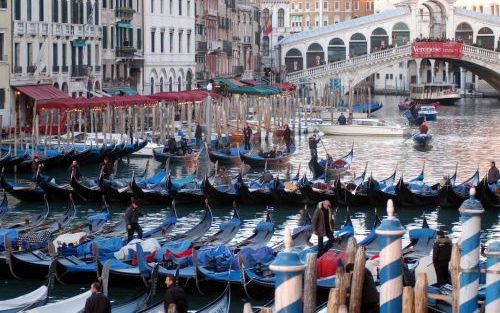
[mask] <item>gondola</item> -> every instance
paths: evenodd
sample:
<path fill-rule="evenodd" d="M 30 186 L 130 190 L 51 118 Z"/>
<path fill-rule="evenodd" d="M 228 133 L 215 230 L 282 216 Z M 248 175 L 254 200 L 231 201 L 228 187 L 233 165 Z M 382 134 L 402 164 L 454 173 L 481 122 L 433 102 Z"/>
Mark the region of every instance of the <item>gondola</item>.
<path fill-rule="evenodd" d="M 0 184 L 3 189 L 10 194 L 18 199 L 22 201 L 42 201 L 44 198 L 44 192 L 42 188 L 37 184 L 33 182 L 25 184 L 20 184 L 12 182 L 6 182 L 4 175 L 4 171 L 3 168 L 0 177 Z"/>
<path fill-rule="evenodd" d="M 397 196 L 395 192 L 395 187 L 396 169 L 392 175 L 385 179 L 380 181 L 375 180 L 372 175 L 368 178 L 367 183 L 367 193 L 369 201 L 372 206 L 377 207 L 385 208 L 389 199 L 393 200 L 395 203 L 397 200 Z"/>
<path fill-rule="evenodd" d="M 8 205 L 8 201 L 6 193 L 4 191 L 3 198 L 3 199 L 0 205 L 0 221 L 4 220 L 3 219 L 7 214 L 9 210 Z"/>
<path fill-rule="evenodd" d="M 327 200 L 332 203 L 336 203 L 335 191 L 330 184 L 321 179 L 314 181 L 309 181 L 304 173 L 304 175 L 298 185 L 301 193 L 305 199 L 309 203 L 317 203 L 321 201 Z"/>
<path fill-rule="evenodd" d="M 117 144 L 115 145 L 112 150 L 107 153 L 108 158 L 112 160 L 117 160 L 122 154 L 125 148 L 125 143 L 123 142 L 119 144 Z"/>
<path fill-rule="evenodd" d="M 353 145 L 351 151 L 347 154 L 341 158 L 334 161 L 327 166 L 327 160 L 323 159 L 318 162 L 317 157 L 316 159 L 312 158 L 309 162 L 309 168 L 313 175 L 313 179 L 319 178 L 325 174 L 325 170 L 329 172 L 329 175 L 333 175 L 333 177 L 340 176 L 347 172 L 350 168 L 352 163 L 353 157 Z"/>
<path fill-rule="evenodd" d="M 413 135 L 413 140 L 415 145 L 419 147 L 428 147 L 431 143 L 433 138 L 432 134 L 425 134 L 417 133 Z"/>
<path fill-rule="evenodd" d="M 175 201 L 179 203 L 202 204 L 206 198 L 202 189 L 199 183 L 195 180 L 185 185 L 181 188 L 176 190 L 171 190 L 169 191 L 172 197 Z"/>
<path fill-rule="evenodd" d="M 92 152 L 92 145 L 91 145 L 87 147 L 85 147 L 85 146 L 80 149 L 79 148 L 75 148 L 75 151 L 72 157 L 72 160 L 76 160 L 78 163 L 82 162 L 86 162 Z"/>
<path fill-rule="evenodd" d="M 241 220 L 235 203 L 234 202 L 233 215 L 230 220 L 223 223 L 219 225 L 219 230 L 214 234 L 199 243 L 206 246 L 208 245 L 213 246 L 225 244 L 229 242 L 235 237 L 239 230 L 241 226 Z"/>
<path fill-rule="evenodd" d="M 237 147 L 234 147 L 228 148 L 224 150 L 210 150 L 208 153 L 210 161 L 214 163 L 218 162 L 219 164 L 228 165 L 238 165 L 242 163 L 241 154 L 245 154 L 244 150 L 240 150 L 238 145 Z"/>
<path fill-rule="evenodd" d="M 297 204 L 304 203 L 305 200 L 298 187 L 299 181 L 299 176 L 298 172 L 297 174 L 291 181 L 285 182 L 281 181 L 277 175 L 273 181 L 273 186 L 272 193 L 275 203 L 284 204 Z"/>
<path fill-rule="evenodd" d="M 242 182 L 241 172 L 236 178 L 231 181 L 231 186 L 223 185 L 217 186 L 213 186 L 210 182 L 208 176 L 205 176 L 203 180 L 201 185 L 201 189 L 205 197 L 211 202 L 221 204 L 225 204 L 235 202 L 240 203 L 240 196 L 238 192 L 237 184 Z"/>
<path fill-rule="evenodd" d="M 0 301 L 0 313 L 12 313 L 23 312 L 46 304 L 48 300 L 55 281 L 55 260 L 50 265 L 46 283 L 40 287 L 28 293 L 15 298 Z"/>
<path fill-rule="evenodd" d="M 487 176 L 485 176 L 479 183 L 476 187 L 476 194 L 475 196 L 481 203 L 485 208 L 499 208 L 500 206 L 500 198 L 495 192 L 491 190 L 487 182 Z"/>
<path fill-rule="evenodd" d="M 238 243 L 234 247 L 237 252 L 242 249 L 247 248 L 257 249 L 265 246 L 271 239 L 274 234 L 275 230 L 275 225 L 271 218 L 269 212 L 266 207 L 266 214 L 265 219 L 259 222 L 255 228 L 251 236 Z"/>
<path fill-rule="evenodd" d="M 460 184 L 455 185 L 453 177 L 447 177 L 446 181 L 444 185 L 440 186 L 438 194 L 439 203 L 440 207 L 445 208 L 458 208 L 463 202 L 469 198 L 469 192 L 470 188 L 476 186 L 479 182 L 479 169 L 470 178 Z M 456 178 L 456 172 L 454 176 Z"/>
<path fill-rule="evenodd" d="M 199 239 L 205 235 L 210 229 L 212 225 L 213 221 L 213 216 L 212 211 L 210 205 L 206 202 L 204 215 L 200 222 L 196 225 L 190 229 L 182 233 L 176 234 L 170 239 L 175 240 L 188 240 L 195 241 Z"/>
<path fill-rule="evenodd" d="M 260 178 L 251 182 L 247 183 L 242 181 L 237 184 L 237 188 L 239 196 L 240 202 L 244 203 L 257 204 L 270 204 L 274 203 L 273 191 L 272 191 L 274 183 L 273 179 L 272 174 L 266 171 Z"/>
<path fill-rule="evenodd" d="M 5 160 L 3 167 L 8 168 L 13 168 L 14 166 L 18 166 L 27 159 L 29 158 L 29 154 L 26 152 L 19 154 L 12 154 L 11 152 L 9 159 Z"/>
<path fill-rule="evenodd" d="M 11 157 L 11 153 L 10 150 L 4 153 L 3 152 L 1 153 L 0 162 L 0 168 L 3 168 L 7 166 L 7 164 Z"/>
<path fill-rule="evenodd" d="M 79 196 L 86 200 L 94 201 L 96 202 L 101 201 L 102 197 L 104 194 L 95 180 L 91 179 L 87 179 L 83 178 L 78 180 L 72 174 L 70 182 L 71 187 L 74 189 Z"/>
<path fill-rule="evenodd" d="M 38 179 L 40 188 L 52 199 L 67 200 L 71 194 L 78 195 L 70 184 L 65 184 L 61 185 L 56 183 L 55 179 L 45 176 L 40 175 L 40 178 Z"/>
<path fill-rule="evenodd" d="M 420 259 L 424 257 L 430 256 L 431 252 L 432 252 L 437 233 L 436 229 L 431 229 L 428 224 L 424 214 L 422 222 L 422 226 L 419 228 L 413 229 L 409 231 L 409 236 L 410 242 L 407 246 L 402 249 L 405 251 L 404 257 L 412 259 Z"/>
<path fill-rule="evenodd" d="M 367 165 L 366 163 L 364 171 L 360 176 L 356 177 L 351 181 L 343 183 L 340 181 L 340 177 L 337 177 L 334 188 L 336 197 L 337 203 L 344 205 L 351 206 L 365 206 L 369 204 L 369 199 L 368 197 L 365 179 L 366 175 Z"/>
<path fill-rule="evenodd" d="M 11 229 L 16 229 L 19 231 L 25 231 L 39 226 L 43 224 L 47 218 L 49 213 L 50 209 L 47 199 L 44 196 L 43 202 L 43 206 L 40 207 L 39 212 L 32 215 L 28 217 L 24 218 L 22 222 L 17 222 L 8 226 Z M 4 195 L 4 200 L 6 199 Z"/>
<path fill-rule="evenodd" d="M 422 183 L 413 183 L 411 182 L 405 183 L 402 176 L 396 186 L 397 204 L 401 207 L 428 207 L 435 206 L 439 204 L 438 193 L 439 184 L 431 186 L 427 186 Z"/>
<path fill-rule="evenodd" d="M 364 238 L 360 241 L 358 243 L 359 246 L 362 246 L 366 248 L 366 253 L 369 255 L 377 254 L 380 250 L 380 248 L 378 240 L 378 236 L 375 231 L 381 223 L 381 221 L 378 215 L 379 214 L 375 214 L 375 220 L 369 234 Z"/>
<path fill-rule="evenodd" d="M 35 155 L 39 157 L 39 163 L 44 165 L 45 168 L 49 168 L 58 166 L 65 157 L 66 153 L 62 151 L 52 150 L 48 150 L 46 154 L 42 151 L 37 151 Z M 19 167 L 23 169 L 31 169 L 33 160 L 30 154 L 29 157 L 19 164 Z"/>
<path fill-rule="evenodd" d="M 150 203 L 156 203 L 169 204 L 172 202 L 172 198 L 168 191 L 168 183 L 160 181 L 149 188 L 150 189 L 142 188 L 136 181 L 136 177 L 134 172 L 131 179 L 130 187 L 131 191 L 135 197 L 142 201 Z"/>
<path fill-rule="evenodd" d="M 105 196 L 109 199 L 116 201 L 125 202 L 129 202 L 131 198 L 134 195 L 130 187 L 130 183 L 122 180 L 104 179 L 100 178 L 98 184 L 100 189 Z"/>
<path fill-rule="evenodd" d="M 195 163 L 198 159 L 201 151 L 195 150 L 191 150 L 191 152 L 189 152 L 183 155 L 179 155 L 175 153 L 174 154 L 164 151 L 164 147 L 159 147 L 157 148 L 153 148 L 153 156 L 155 160 L 161 163 L 165 163 L 168 159 L 173 163 Z"/>
<path fill-rule="evenodd" d="M 296 148 L 292 144 L 290 152 L 282 151 L 278 151 L 275 157 L 268 157 L 259 155 L 259 153 L 242 153 L 240 150 L 240 157 L 242 162 L 253 167 L 265 167 L 266 165 L 277 166 L 282 166 L 287 165 L 290 159 Z"/>

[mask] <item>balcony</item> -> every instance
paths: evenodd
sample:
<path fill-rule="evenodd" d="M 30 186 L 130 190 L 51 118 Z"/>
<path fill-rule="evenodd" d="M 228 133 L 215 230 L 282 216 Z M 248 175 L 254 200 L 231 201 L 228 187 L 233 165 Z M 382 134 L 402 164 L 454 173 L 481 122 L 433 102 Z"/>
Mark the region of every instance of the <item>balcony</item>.
<path fill-rule="evenodd" d="M 66 65 L 62 65 L 64 66 L 61 66 L 62 73 L 67 73 L 69 71 L 69 67 Z"/>
<path fill-rule="evenodd" d="M 39 31 L 41 35 L 48 35 L 49 33 L 49 25 L 50 24 L 46 23 L 43 22 L 39 24 Z"/>
<path fill-rule="evenodd" d="M 14 21 L 14 34 L 22 35 L 26 33 L 26 23 L 24 22 L 18 21 Z"/>
<path fill-rule="evenodd" d="M 97 26 L 93 25 L 85 25 L 84 28 L 84 35 L 87 37 L 91 37 L 98 36 L 98 33 Z"/>
<path fill-rule="evenodd" d="M 73 65 L 71 68 L 71 76 L 74 77 L 83 77 L 88 75 L 88 66 L 86 65 Z"/>
<path fill-rule="evenodd" d="M 101 72 L 101 65 L 95 65 L 94 68 L 94 72 L 99 73 Z"/>
<path fill-rule="evenodd" d="M 52 72 L 55 73 L 59 73 L 60 67 L 57 65 L 53 65 L 52 68 Z"/>
<path fill-rule="evenodd" d="M 208 51 L 208 46 L 206 41 L 197 41 L 196 43 L 196 47 L 195 49 L 196 53 L 204 53 Z"/>
<path fill-rule="evenodd" d="M 18 74 L 23 72 L 23 68 L 20 66 L 14 66 L 14 73 Z"/>
<path fill-rule="evenodd" d="M 208 8 L 206 11 L 206 15 L 216 17 L 218 16 L 218 13 L 217 8 Z"/>
<path fill-rule="evenodd" d="M 34 73 L 36 70 L 36 66 L 32 65 L 28 65 L 30 66 L 27 66 L 27 73 L 34 74 Z"/>
<path fill-rule="evenodd" d="M 61 36 L 63 33 L 63 25 L 61 24 L 54 24 L 52 28 L 52 34 L 56 36 Z"/>
<path fill-rule="evenodd" d="M 34 22 L 27 22 L 27 34 L 32 35 L 37 35 L 38 33 L 38 23 Z"/>
<path fill-rule="evenodd" d="M 8 55 L 0 55 L 0 62 L 5 62 L 9 61 L 8 59 Z"/>
<path fill-rule="evenodd" d="M 129 46 L 128 42 L 119 47 L 116 47 L 115 51 L 116 57 L 126 57 L 130 58 L 135 56 L 135 52 L 137 51 L 133 46 Z"/>
<path fill-rule="evenodd" d="M 233 66 L 233 71 L 231 72 L 235 75 L 240 75 L 244 73 L 244 67 L 242 66 Z"/>
<path fill-rule="evenodd" d="M 228 55 L 232 55 L 232 42 L 228 41 L 223 41 L 223 45 L 222 50 Z"/>
<path fill-rule="evenodd" d="M 84 32 L 84 28 L 83 25 L 71 25 L 71 34 L 75 36 L 83 36 Z"/>
<path fill-rule="evenodd" d="M 129 21 L 133 19 L 133 16 L 136 11 L 134 9 L 130 8 L 116 8 L 115 13 L 116 18 L 119 18 L 123 20 L 127 20 Z"/>
<path fill-rule="evenodd" d="M 71 36 L 72 32 L 72 28 L 71 25 L 65 24 L 63 26 L 63 35 L 66 36 Z"/>

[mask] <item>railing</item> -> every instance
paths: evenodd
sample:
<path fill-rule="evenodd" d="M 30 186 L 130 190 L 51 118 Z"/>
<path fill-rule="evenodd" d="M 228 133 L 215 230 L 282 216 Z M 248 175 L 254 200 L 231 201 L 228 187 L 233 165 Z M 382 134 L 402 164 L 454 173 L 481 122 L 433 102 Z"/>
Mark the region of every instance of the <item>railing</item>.
<path fill-rule="evenodd" d="M 80 77 L 87 76 L 88 74 L 88 66 L 86 65 L 73 65 L 71 71 L 71 76 L 74 77 Z"/>
<path fill-rule="evenodd" d="M 84 29 L 83 25 L 72 25 L 71 27 L 71 31 L 72 35 L 77 36 L 83 36 L 84 32 Z"/>
<path fill-rule="evenodd" d="M 23 72 L 23 70 L 22 66 L 15 66 L 14 69 L 14 73 L 18 74 Z"/>
<path fill-rule="evenodd" d="M 130 8 L 116 8 L 115 12 L 115 16 L 118 18 L 130 20 L 132 19 L 135 12 L 136 12 L 134 9 Z"/>
<path fill-rule="evenodd" d="M 52 32 L 54 34 L 52 35 L 61 36 L 63 32 L 63 28 L 62 24 L 54 24 L 52 28 Z"/>
<path fill-rule="evenodd" d="M 38 34 L 38 23 L 36 22 L 27 22 L 27 33 L 31 35 L 35 35 Z"/>
<path fill-rule="evenodd" d="M 94 68 L 94 72 L 98 73 L 101 72 L 101 65 L 95 65 Z"/>
<path fill-rule="evenodd" d="M 208 50 L 208 46 L 206 41 L 196 41 L 196 52 L 207 52 Z"/>
<path fill-rule="evenodd" d="M 48 35 L 49 33 L 49 24 L 44 22 L 43 22 L 41 23 L 40 23 L 39 27 L 39 31 L 41 35 Z"/>
<path fill-rule="evenodd" d="M 14 24 L 14 34 L 25 34 L 26 32 L 26 23 L 24 22 L 19 21 L 15 21 Z"/>
<path fill-rule="evenodd" d="M 495 52 L 495 51 L 477 47 L 472 46 L 468 45 L 463 45 L 463 54 L 469 56 L 476 56 L 485 57 L 491 59 L 495 59 L 500 60 L 500 52 Z"/>
<path fill-rule="evenodd" d="M 27 66 L 27 73 L 33 74 L 36 70 L 36 66 L 30 65 L 31 66 Z"/>
<path fill-rule="evenodd" d="M 97 36 L 98 34 L 97 26 L 91 25 L 85 25 L 84 30 L 85 37 L 86 36 Z"/>
<path fill-rule="evenodd" d="M 116 56 L 119 57 L 132 57 L 134 56 L 136 51 L 138 51 L 132 46 L 123 46 L 119 47 L 116 47 L 115 52 Z"/>
<path fill-rule="evenodd" d="M 63 35 L 66 36 L 70 36 L 72 33 L 72 29 L 71 25 L 65 24 L 63 26 Z"/>
<path fill-rule="evenodd" d="M 7 62 L 8 60 L 8 55 L 0 55 L 0 62 Z"/>
<path fill-rule="evenodd" d="M 59 73 L 59 69 L 61 68 L 57 65 L 53 65 L 52 68 L 52 72 L 55 73 Z"/>
<path fill-rule="evenodd" d="M 67 65 L 63 65 L 62 67 L 61 65 L 61 70 L 63 73 L 67 73 L 69 71 L 69 67 Z"/>

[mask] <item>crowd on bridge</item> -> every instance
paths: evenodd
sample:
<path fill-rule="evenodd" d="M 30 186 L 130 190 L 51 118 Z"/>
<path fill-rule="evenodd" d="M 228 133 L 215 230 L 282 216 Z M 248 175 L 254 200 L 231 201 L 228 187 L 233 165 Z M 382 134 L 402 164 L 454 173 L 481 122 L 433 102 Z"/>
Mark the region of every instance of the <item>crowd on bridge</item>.
<path fill-rule="evenodd" d="M 452 38 L 434 37 L 423 37 L 421 34 L 419 38 L 418 36 L 415 40 L 417 42 L 456 42 L 463 43 L 463 41 L 459 39 Z"/>

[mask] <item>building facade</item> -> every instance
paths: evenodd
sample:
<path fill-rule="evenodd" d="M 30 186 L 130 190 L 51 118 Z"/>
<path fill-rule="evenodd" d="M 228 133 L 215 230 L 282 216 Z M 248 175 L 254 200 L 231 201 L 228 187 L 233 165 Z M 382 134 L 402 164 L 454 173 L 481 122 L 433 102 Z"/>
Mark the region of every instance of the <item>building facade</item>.
<path fill-rule="evenodd" d="M 10 79 L 9 81 L 10 74 L 11 52 L 11 27 L 12 23 L 11 16 L 11 1 L 0 1 L 0 124 L 0 128 L 10 124 L 11 98 Z"/>
<path fill-rule="evenodd" d="M 237 1 L 236 6 L 236 17 L 233 21 L 232 27 L 233 31 L 233 75 L 241 75 L 249 79 L 255 72 L 260 72 L 260 35 L 261 31 L 260 18 L 260 10 L 258 5 L 254 3 L 246 1 Z"/>

